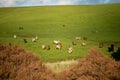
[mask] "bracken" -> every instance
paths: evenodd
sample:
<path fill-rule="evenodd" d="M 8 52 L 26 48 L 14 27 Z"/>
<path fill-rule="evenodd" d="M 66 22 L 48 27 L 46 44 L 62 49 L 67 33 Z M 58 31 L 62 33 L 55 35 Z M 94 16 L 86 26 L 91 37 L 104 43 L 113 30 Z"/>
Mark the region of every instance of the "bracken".
<path fill-rule="evenodd" d="M 51 70 L 47 69 L 45 65 L 40 61 L 38 57 L 29 52 L 26 51 L 20 47 L 16 46 L 12 47 L 11 45 L 4 45 L 0 44 L 0 80 L 120 80 L 120 62 L 115 60 L 111 58 L 106 56 L 98 50 L 99 49 L 94 48 L 83 58 L 78 60 L 78 64 L 71 66 L 71 68 L 60 72 L 55 74 Z"/>
<path fill-rule="evenodd" d="M 117 62 L 111 58 L 110 58 L 106 56 L 98 50 L 95 48 L 93 49 L 87 54 L 85 58 L 79 60 L 77 65 L 74 65 L 71 69 L 63 71 L 57 75 L 59 80 L 120 80 L 120 62 Z"/>
<path fill-rule="evenodd" d="M 31 53 L 26 51 L 20 47 L 16 46 L 12 47 L 9 45 L 5 46 L 0 44 L 0 80 L 54 80 L 54 78 L 55 74 L 54 74 L 43 65 L 41 61 L 39 61 L 38 57 L 37 57 Z"/>

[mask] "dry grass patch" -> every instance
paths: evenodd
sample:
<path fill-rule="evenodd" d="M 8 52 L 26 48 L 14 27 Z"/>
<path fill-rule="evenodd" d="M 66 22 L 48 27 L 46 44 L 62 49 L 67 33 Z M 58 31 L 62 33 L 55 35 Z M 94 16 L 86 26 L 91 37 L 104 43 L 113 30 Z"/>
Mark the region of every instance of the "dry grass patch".
<path fill-rule="evenodd" d="M 74 65 L 75 65 L 79 62 L 76 60 L 70 60 L 68 61 L 64 61 L 51 63 L 45 63 L 46 66 L 53 71 L 57 73 L 59 72 L 67 69 Z"/>

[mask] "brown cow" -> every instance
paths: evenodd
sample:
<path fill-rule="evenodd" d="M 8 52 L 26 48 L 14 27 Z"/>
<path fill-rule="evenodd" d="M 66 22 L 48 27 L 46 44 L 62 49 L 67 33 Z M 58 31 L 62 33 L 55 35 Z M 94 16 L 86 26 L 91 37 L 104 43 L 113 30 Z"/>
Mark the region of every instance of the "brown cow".
<path fill-rule="evenodd" d="M 99 43 L 99 48 L 103 48 L 104 47 L 104 43 L 102 42 Z"/>
<path fill-rule="evenodd" d="M 77 43 L 78 42 L 74 41 L 73 40 L 72 45 L 77 45 Z"/>
<path fill-rule="evenodd" d="M 48 45 L 42 45 L 42 49 L 46 50 L 50 50 L 50 46 Z"/>

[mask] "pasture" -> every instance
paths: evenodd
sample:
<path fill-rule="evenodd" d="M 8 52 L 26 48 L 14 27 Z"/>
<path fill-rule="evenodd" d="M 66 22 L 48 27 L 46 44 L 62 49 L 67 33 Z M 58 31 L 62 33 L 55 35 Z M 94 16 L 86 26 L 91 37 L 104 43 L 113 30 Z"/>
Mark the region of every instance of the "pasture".
<path fill-rule="evenodd" d="M 100 50 L 110 57 L 110 53 L 107 52 L 107 48 L 111 43 L 115 44 L 115 50 L 120 44 L 120 4 L 108 4 L 106 5 L 86 5 L 78 6 L 80 5 L 72 6 L 51 6 L 31 7 L 22 7 L 0 8 L 0 43 L 8 44 L 9 41 L 13 44 L 11 45 L 19 45 L 23 47 L 27 50 L 30 51 L 39 56 L 40 60 L 44 62 L 53 62 L 65 60 L 77 59 L 85 56 L 86 54 L 90 49 L 94 47 L 98 47 L 98 43 L 101 42 L 105 44 L 103 48 L 100 48 Z M 77 45 L 73 46 L 71 41 L 74 41 L 76 36 L 80 36 L 81 38 L 86 37 L 89 39 L 86 41 L 87 45 L 85 46 L 81 46 L 82 41 L 83 43 L 83 39 L 77 40 Z M 61 50 L 56 50 L 54 43 L 53 45 L 53 40 L 60 40 L 63 46 Z M 51 49 L 49 50 L 42 50 L 41 46 L 44 44 L 46 45 L 50 45 Z M 67 51 L 67 48 L 70 44 L 73 48 L 73 51 L 70 55 Z M 32 42 L 32 37 L 36 37 L 34 36 L 38 36 L 38 38 L 37 42 Z M 28 42 L 29 43 L 24 43 L 23 39 L 26 38 Z M 16 34 L 18 38 L 14 39 L 12 36 Z M 20 30 L 19 27 L 23 27 L 23 30 Z"/>

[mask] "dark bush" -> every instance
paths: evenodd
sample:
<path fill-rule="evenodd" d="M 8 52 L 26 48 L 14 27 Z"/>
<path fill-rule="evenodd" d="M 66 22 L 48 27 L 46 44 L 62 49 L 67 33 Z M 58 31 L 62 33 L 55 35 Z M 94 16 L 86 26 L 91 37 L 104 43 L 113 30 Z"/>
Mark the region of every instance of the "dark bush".
<path fill-rule="evenodd" d="M 116 61 L 120 61 L 120 47 L 117 48 L 119 49 L 115 52 L 114 52 L 111 54 L 112 58 L 116 60 Z"/>

